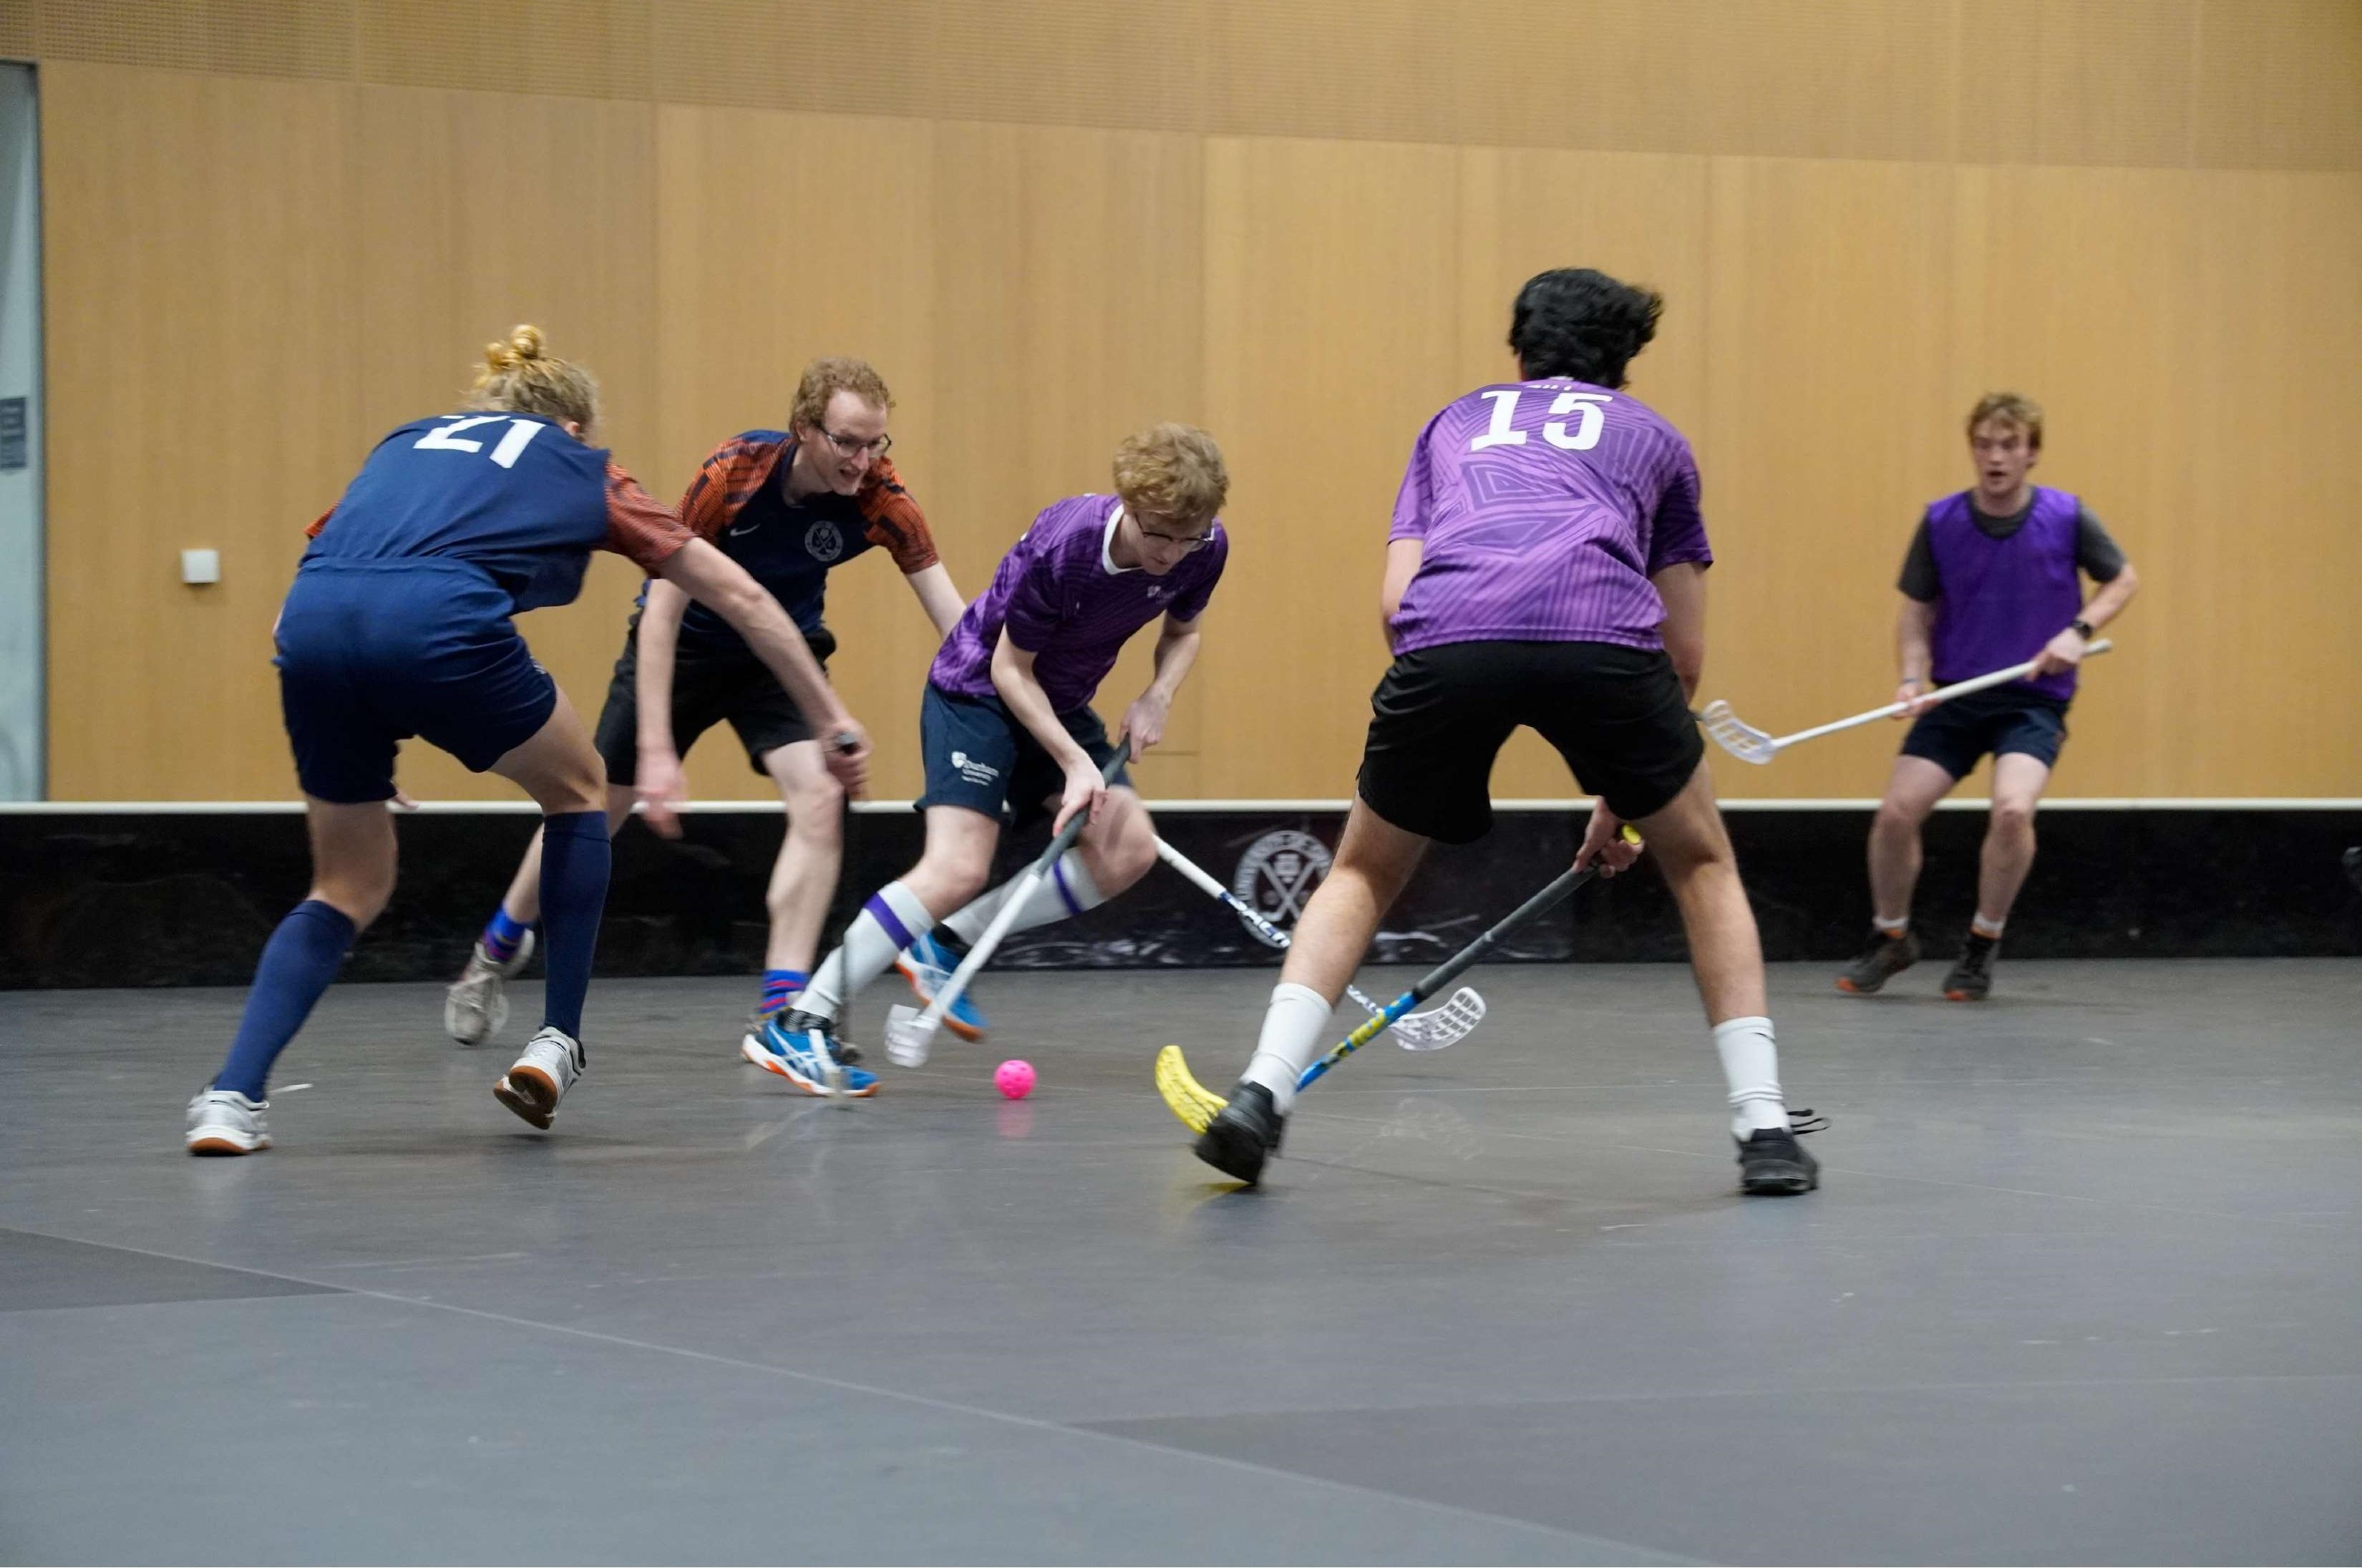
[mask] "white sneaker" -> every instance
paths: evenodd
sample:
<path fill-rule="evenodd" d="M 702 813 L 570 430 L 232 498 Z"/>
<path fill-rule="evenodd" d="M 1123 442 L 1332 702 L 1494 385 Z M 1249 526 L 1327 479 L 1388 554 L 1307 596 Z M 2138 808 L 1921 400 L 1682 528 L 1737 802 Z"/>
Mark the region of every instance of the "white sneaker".
<path fill-rule="evenodd" d="M 193 1154 L 242 1155 L 271 1147 L 262 1114 L 270 1102 L 251 1100 L 239 1092 L 207 1088 L 193 1098 L 187 1108 L 186 1146 Z"/>
<path fill-rule="evenodd" d="M 473 1047 L 495 1034 L 505 1023 L 510 1008 L 504 994 L 504 982 L 522 971 L 536 948 L 535 933 L 526 930 L 513 956 L 504 964 L 491 957 L 480 938 L 471 950 L 470 957 L 458 980 L 447 988 L 445 1017 L 447 1031 L 455 1043 Z"/>
<path fill-rule="evenodd" d="M 554 1026 L 545 1026 L 530 1042 L 510 1070 L 494 1087 L 494 1095 L 504 1106 L 537 1128 L 547 1130 L 564 1093 L 587 1069 L 587 1056 L 582 1044 Z"/>

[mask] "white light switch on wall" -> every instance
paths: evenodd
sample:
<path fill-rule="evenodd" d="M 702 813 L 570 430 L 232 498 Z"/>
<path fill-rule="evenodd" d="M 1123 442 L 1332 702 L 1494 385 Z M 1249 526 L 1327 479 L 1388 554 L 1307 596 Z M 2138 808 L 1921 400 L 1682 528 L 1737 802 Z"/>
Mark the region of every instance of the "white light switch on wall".
<path fill-rule="evenodd" d="M 198 585 L 217 583 L 220 580 L 220 558 L 217 549 L 204 548 L 200 549 L 185 549 L 181 552 L 181 575 L 183 584 Z"/>

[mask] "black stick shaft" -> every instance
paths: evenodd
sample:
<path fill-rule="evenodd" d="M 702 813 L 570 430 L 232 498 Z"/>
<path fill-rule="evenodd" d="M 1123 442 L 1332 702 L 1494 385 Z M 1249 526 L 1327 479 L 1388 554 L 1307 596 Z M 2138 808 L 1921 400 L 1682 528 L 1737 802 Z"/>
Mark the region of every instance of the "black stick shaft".
<path fill-rule="evenodd" d="M 1415 1002 L 1427 1000 L 1489 955 L 1502 940 L 1520 927 L 1562 903 L 1600 871 L 1597 861 L 1581 871 L 1570 868 L 1414 985 L 1409 994 Z"/>

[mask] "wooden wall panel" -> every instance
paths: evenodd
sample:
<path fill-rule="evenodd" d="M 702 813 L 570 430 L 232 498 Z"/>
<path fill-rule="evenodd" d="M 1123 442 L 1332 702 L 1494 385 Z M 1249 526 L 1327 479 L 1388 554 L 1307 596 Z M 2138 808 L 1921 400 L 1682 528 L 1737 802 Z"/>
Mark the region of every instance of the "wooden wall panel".
<path fill-rule="evenodd" d="M 489 341 L 521 321 L 541 326 L 554 352 L 587 364 L 601 380 L 602 423 L 592 437 L 652 486 L 657 458 L 654 116 L 650 105 L 367 85 L 357 90 L 359 125 L 355 170 L 359 241 L 350 306 L 357 319 L 361 422 L 348 468 L 356 468 L 386 428 L 458 406 Z M 536 612 L 518 623 L 539 658 L 593 723 L 639 574 L 620 558 L 601 554 L 576 604 Z M 405 746 L 400 778 L 419 797 L 512 799 L 514 787 L 491 775 L 474 775 L 432 746 Z"/>
<path fill-rule="evenodd" d="M 959 526 L 939 502 L 934 383 L 933 130 L 922 121 L 822 117 L 748 109 L 659 109 L 659 190 L 655 210 L 661 286 L 657 312 L 662 459 L 652 466 L 660 495 L 677 499 L 706 451 L 739 430 L 784 426 L 802 366 L 818 355 L 852 354 L 872 361 L 895 393 L 895 459 L 936 528 Z M 882 551 L 832 576 L 828 617 L 845 652 L 832 671 L 847 702 L 879 745 L 876 789 L 887 796 L 917 794 L 916 712 L 929 627 Z M 774 796 L 724 734 L 698 749 L 690 769 L 693 790 L 710 799 Z M 970 591 L 981 567 L 957 538 L 946 549 L 955 580 Z"/>
<path fill-rule="evenodd" d="M 1706 518 L 1717 561 L 1709 577 L 1709 652 L 1701 699 L 1727 698 L 1749 722 L 1783 733 L 1885 700 L 1893 689 L 1893 578 L 1922 505 L 1947 484 L 1958 489 L 1959 447 L 1946 368 L 1955 263 L 1950 173 L 1938 166 L 1716 159 L 1713 168 L 1704 328 L 1711 337 L 1702 466 Z M 1725 796 L 1874 795 L 1893 736 L 1854 734 L 1757 768 L 1717 756 L 1717 785 Z"/>
<path fill-rule="evenodd" d="M 50 792 L 60 799 L 246 798 L 292 794 L 292 763 L 280 730 L 269 633 L 308 521 L 342 489 L 358 432 L 348 149 L 355 131 L 349 91 L 313 82 L 249 81 L 60 61 L 42 69 L 47 344 Z M 206 588 L 180 583 L 178 550 L 201 547 L 221 551 L 223 581 Z"/>
<path fill-rule="evenodd" d="M 1958 157 L 1967 162 L 2177 166 L 2189 160 L 2192 148 L 2195 82 L 2202 0 L 1980 0 L 1957 10 L 1959 69 Z"/>
<path fill-rule="evenodd" d="M 1333 796 L 1348 793 L 1367 719 L 1366 694 L 1387 662 L 1375 612 L 1387 524 L 1410 443 L 1423 421 L 1461 389 L 1457 238 L 1441 215 L 1455 211 L 1456 155 L 1448 148 L 1210 139 L 1206 148 L 1206 399 L 1209 426 L 1223 443 L 1236 490 L 1234 551 L 1198 677 L 1219 736 L 1209 741 L 1200 778 L 1209 796 Z"/>

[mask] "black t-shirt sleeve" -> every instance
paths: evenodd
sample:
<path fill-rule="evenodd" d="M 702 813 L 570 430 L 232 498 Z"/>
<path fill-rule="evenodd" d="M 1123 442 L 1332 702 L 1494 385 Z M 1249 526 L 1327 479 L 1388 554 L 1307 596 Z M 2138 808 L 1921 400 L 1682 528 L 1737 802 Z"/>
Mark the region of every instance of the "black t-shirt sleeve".
<path fill-rule="evenodd" d="M 1940 583 L 1926 522 L 1923 516 L 1909 547 L 1897 585 L 1904 595 L 1920 602 L 1932 602 L 1940 597 Z"/>
<path fill-rule="evenodd" d="M 2089 508 L 2079 504 L 2077 552 L 2077 565 L 2096 582 L 2106 584 L 2120 575 L 2125 566 L 2125 555 Z"/>

